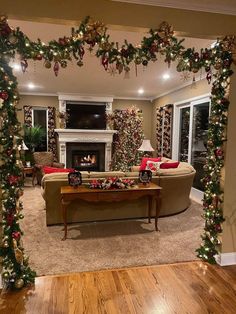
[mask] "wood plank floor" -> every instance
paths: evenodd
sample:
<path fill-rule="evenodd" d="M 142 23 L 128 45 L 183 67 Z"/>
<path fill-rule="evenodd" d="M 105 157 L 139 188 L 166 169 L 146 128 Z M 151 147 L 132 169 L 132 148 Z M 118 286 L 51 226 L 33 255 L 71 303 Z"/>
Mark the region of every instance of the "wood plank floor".
<path fill-rule="evenodd" d="M 213 266 L 199 262 L 189 262 L 176 264 L 101 271 L 55 276 L 37 277 L 35 286 L 16 292 L 2 292 L 0 300 L 0 314 L 27 313 L 39 314 L 44 313 L 54 314 L 83 313 L 95 314 L 100 313 L 119 313 L 123 314 L 130 313 L 159 313 L 163 314 L 178 313 L 228 313 L 236 313 L 236 266 L 223 267 Z"/>

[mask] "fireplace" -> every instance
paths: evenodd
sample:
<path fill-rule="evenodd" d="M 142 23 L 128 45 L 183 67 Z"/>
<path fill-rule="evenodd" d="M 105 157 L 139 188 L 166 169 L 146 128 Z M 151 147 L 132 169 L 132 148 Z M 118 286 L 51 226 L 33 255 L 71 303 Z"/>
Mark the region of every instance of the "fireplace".
<path fill-rule="evenodd" d="M 105 169 L 105 144 L 103 143 L 67 143 L 66 147 L 67 163 L 67 167 L 70 167 L 75 168 L 80 171 L 104 171 Z"/>
<path fill-rule="evenodd" d="M 73 159 L 72 154 L 72 150 L 77 151 L 85 151 L 89 150 L 91 152 L 99 150 L 98 165 L 99 171 L 109 171 L 110 164 L 111 160 L 111 147 L 113 139 L 113 134 L 118 131 L 112 130 L 95 130 L 73 129 L 55 129 L 59 136 L 59 150 L 60 162 L 64 163 L 68 167 L 72 167 L 72 161 Z"/>

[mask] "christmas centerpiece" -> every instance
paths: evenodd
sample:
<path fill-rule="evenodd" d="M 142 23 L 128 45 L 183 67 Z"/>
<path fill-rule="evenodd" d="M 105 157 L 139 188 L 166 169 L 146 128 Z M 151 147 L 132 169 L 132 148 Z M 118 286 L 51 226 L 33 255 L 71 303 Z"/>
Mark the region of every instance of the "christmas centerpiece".
<path fill-rule="evenodd" d="M 93 189 L 102 189 L 106 190 L 113 189 L 128 189 L 133 187 L 136 185 L 134 180 L 126 179 L 122 179 L 118 177 L 108 177 L 110 178 L 100 179 L 96 179 L 91 181 L 93 182 L 89 183 L 89 187 Z"/>

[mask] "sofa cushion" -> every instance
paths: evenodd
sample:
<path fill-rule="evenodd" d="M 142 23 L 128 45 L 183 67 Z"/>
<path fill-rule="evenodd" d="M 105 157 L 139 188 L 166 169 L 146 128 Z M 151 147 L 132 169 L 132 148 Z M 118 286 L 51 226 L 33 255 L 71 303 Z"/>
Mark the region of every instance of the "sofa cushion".
<path fill-rule="evenodd" d="M 161 176 L 173 176 L 177 175 L 176 176 L 180 175 L 189 174 L 193 172 L 194 171 L 193 168 L 187 167 L 179 167 L 177 168 L 163 169 L 159 169 L 156 173 L 156 175 Z"/>
<path fill-rule="evenodd" d="M 54 167 L 44 166 L 42 169 L 42 170 L 44 174 L 57 173 L 70 172 L 74 172 L 74 169 L 72 168 L 58 168 Z"/>
<path fill-rule="evenodd" d="M 140 167 L 139 171 L 140 170 L 146 170 L 147 162 L 148 161 L 159 162 L 161 161 L 161 157 L 154 158 L 144 157 L 143 156 Z"/>
<path fill-rule="evenodd" d="M 125 173 L 121 171 L 107 171 L 103 172 L 90 172 L 88 175 L 89 178 L 99 178 L 114 177 L 118 176 L 119 177 L 124 177 L 125 175 Z"/>
<path fill-rule="evenodd" d="M 165 162 L 160 164 L 160 169 L 165 169 L 178 168 L 178 167 L 180 163 L 179 161 L 175 162 Z"/>

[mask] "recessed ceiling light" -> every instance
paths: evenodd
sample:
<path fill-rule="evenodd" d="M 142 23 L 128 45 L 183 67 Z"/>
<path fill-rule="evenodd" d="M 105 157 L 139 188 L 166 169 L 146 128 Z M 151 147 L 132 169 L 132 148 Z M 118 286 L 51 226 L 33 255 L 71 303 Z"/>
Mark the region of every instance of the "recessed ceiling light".
<path fill-rule="evenodd" d="M 28 83 L 28 88 L 30 89 L 34 89 L 35 87 L 36 86 L 32 83 Z"/>
<path fill-rule="evenodd" d="M 143 94 L 144 92 L 144 91 L 141 87 L 138 91 L 139 94 Z"/>
<path fill-rule="evenodd" d="M 166 72 L 163 76 L 164 81 L 165 80 L 168 80 L 170 77 L 171 76 L 167 73 Z"/>

